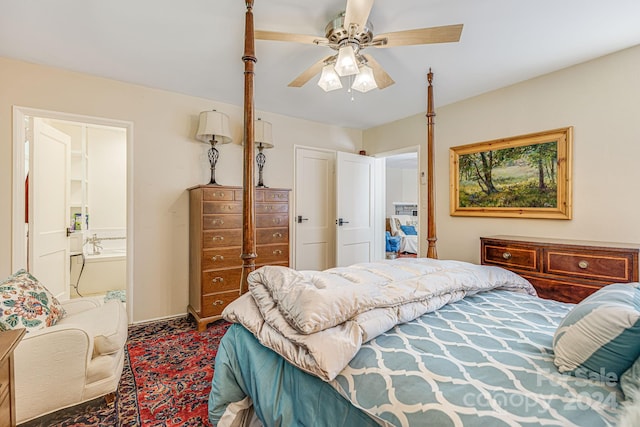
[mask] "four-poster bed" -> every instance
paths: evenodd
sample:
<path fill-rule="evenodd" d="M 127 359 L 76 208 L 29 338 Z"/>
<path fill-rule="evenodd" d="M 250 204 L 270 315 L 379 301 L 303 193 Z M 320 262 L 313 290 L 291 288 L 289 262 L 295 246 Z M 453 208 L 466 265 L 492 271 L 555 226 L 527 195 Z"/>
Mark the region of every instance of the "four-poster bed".
<path fill-rule="evenodd" d="M 502 268 L 438 260 L 436 251 L 433 158 L 433 73 L 428 73 L 428 257 L 375 262 L 317 272 L 301 272 L 283 267 L 265 266 L 255 272 L 253 137 L 253 68 L 256 61 L 253 45 L 253 0 L 248 0 L 246 13 L 245 68 L 244 192 L 243 289 L 246 293 L 227 307 L 222 315 L 233 323 L 219 345 L 209 403 L 209 420 L 216 426 L 247 425 L 288 426 L 300 425 L 345 426 L 387 425 L 420 426 L 610 425 L 615 422 L 620 391 L 612 386 L 559 373 L 555 366 L 551 343 L 555 329 L 573 305 L 538 299 L 530 282 Z"/>

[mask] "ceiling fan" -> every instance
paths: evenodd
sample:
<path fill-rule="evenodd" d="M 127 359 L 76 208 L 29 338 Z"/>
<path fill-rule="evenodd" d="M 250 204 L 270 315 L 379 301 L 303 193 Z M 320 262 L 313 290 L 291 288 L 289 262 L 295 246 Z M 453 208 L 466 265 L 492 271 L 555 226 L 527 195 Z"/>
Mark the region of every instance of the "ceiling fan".
<path fill-rule="evenodd" d="M 368 20 L 374 0 L 347 0 L 345 11 L 329 22 L 325 29 L 325 37 L 299 34 L 256 30 L 255 39 L 292 42 L 326 46 L 337 52 L 318 61 L 289 83 L 288 87 L 301 87 L 317 74 L 323 72 L 318 83 L 325 91 L 335 90 L 342 87 L 340 76 L 356 75 L 351 88 L 364 92 L 376 88 L 383 89 L 395 83 L 391 77 L 371 55 L 361 52 L 366 48 L 372 47 L 379 48 L 425 44 L 455 42 L 459 41 L 463 26 L 462 24 L 408 30 L 374 35 L 372 25 Z"/>

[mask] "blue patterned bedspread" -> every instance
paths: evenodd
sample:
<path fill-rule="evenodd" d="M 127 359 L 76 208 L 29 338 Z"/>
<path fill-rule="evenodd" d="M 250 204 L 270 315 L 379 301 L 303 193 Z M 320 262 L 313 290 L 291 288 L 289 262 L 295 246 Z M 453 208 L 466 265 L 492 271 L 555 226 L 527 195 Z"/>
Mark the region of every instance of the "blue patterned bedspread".
<path fill-rule="evenodd" d="M 573 306 L 507 291 L 492 291 L 469 297 L 394 328 L 364 345 L 346 369 L 331 384 L 356 406 L 394 426 L 586 426 L 590 427 L 615 425 L 619 403 L 623 398 L 616 386 L 560 374 L 553 363 L 552 339 L 556 326 Z"/>

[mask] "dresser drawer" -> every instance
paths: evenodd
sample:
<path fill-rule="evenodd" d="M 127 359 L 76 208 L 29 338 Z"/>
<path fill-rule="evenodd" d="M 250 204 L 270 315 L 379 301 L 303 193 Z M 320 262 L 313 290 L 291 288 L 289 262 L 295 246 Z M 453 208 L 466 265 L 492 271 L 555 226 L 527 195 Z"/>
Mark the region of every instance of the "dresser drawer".
<path fill-rule="evenodd" d="M 524 274 L 521 276 L 528 280 L 535 288 L 539 297 L 547 299 L 552 299 L 563 302 L 572 303 L 578 303 L 593 293 L 599 290 L 603 286 L 593 285 L 571 281 L 567 281 L 531 276 Z"/>
<path fill-rule="evenodd" d="M 202 238 L 202 245 L 203 249 L 223 247 L 228 247 L 231 245 L 237 245 L 237 242 L 241 241 L 242 237 L 242 229 L 218 229 L 220 230 L 203 231 Z"/>
<path fill-rule="evenodd" d="M 216 316 L 220 316 L 222 312 L 227 305 L 232 302 L 240 296 L 239 290 L 235 290 L 237 291 L 212 294 L 203 296 L 203 303 L 201 311 L 201 315 L 204 317 Z"/>
<path fill-rule="evenodd" d="M 604 251 L 589 251 L 589 253 L 582 252 L 578 250 L 561 250 L 545 249 L 545 273 L 580 276 L 587 277 L 592 280 L 599 280 L 606 283 L 621 282 L 628 282 L 633 280 L 633 260 L 630 255 L 620 254 Z"/>
<path fill-rule="evenodd" d="M 483 244 L 482 263 L 501 266 L 509 268 L 536 271 L 540 271 L 540 262 L 539 251 L 534 248 L 519 247 L 512 245 L 490 242 Z"/>
<path fill-rule="evenodd" d="M 240 214 L 241 216 L 243 210 L 241 202 L 203 202 L 202 210 L 203 214 Z"/>
<path fill-rule="evenodd" d="M 224 269 L 219 270 L 207 271 L 202 273 L 202 294 L 206 294 L 236 290 L 239 290 L 242 273 L 242 267 L 238 268 Z"/>
<path fill-rule="evenodd" d="M 284 202 L 288 202 L 289 198 L 289 191 L 285 190 L 263 190 L 263 196 L 265 202 L 271 202 L 275 201 Z"/>
<path fill-rule="evenodd" d="M 260 215 L 256 215 L 256 228 L 262 228 L 277 227 L 288 226 L 289 218 L 288 214 L 262 214 Z"/>
<path fill-rule="evenodd" d="M 258 245 L 264 244 L 287 243 L 289 240 L 289 232 L 288 228 L 271 228 L 267 229 L 256 229 L 256 241 Z"/>
<path fill-rule="evenodd" d="M 241 252 L 241 247 L 234 247 L 230 248 L 208 249 L 202 251 L 202 270 L 210 270 L 222 268 L 238 267 L 242 266 L 242 259 L 240 258 Z"/>
<path fill-rule="evenodd" d="M 268 264 L 275 263 L 281 263 L 288 262 L 289 258 L 289 249 L 288 244 L 283 244 L 281 245 L 263 245 L 257 246 L 257 257 L 255 261 L 256 265 Z"/>
<path fill-rule="evenodd" d="M 203 215 L 202 222 L 203 228 L 204 230 L 215 229 L 223 229 L 238 228 L 242 228 L 242 215 Z"/>
<path fill-rule="evenodd" d="M 205 188 L 204 188 L 203 191 L 203 200 L 208 201 L 230 201 L 234 200 L 234 191 L 230 189 Z"/>
<path fill-rule="evenodd" d="M 256 205 L 256 213 L 259 214 L 284 213 L 287 213 L 289 208 L 288 203 L 260 203 Z"/>

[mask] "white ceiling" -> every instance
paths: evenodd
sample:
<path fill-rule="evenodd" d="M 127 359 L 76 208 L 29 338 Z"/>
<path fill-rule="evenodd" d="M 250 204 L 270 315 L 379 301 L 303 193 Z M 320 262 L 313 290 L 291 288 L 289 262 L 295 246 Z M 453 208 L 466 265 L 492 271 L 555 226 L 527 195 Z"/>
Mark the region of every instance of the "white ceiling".
<path fill-rule="evenodd" d="M 255 108 L 259 110 L 343 126 L 364 129 L 425 111 L 426 73 L 433 68 L 436 107 L 451 103 L 632 46 L 640 44 L 640 0 L 377 0 L 370 15 L 375 34 L 418 28 L 463 23 L 464 27 L 460 43 L 367 49 L 396 81 L 396 85 L 364 94 L 356 93 L 352 102 L 345 89 L 325 94 L 318 86 L 316 77 L 302 88 L 290 88 L 286 85 L 310 65 L 333 52 L 328 47 L 268 41 L 256 41 Z M 243 104 L 243 47 L 245 2 L 240 0 L 0 0 L 0 55 L 238 105 Z M 323 36 L 326 23 L 343 9 L 346 0 L 254 0 L 255 29 Z"/>

